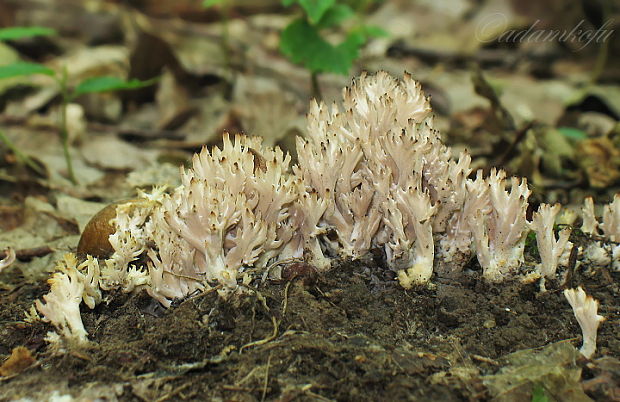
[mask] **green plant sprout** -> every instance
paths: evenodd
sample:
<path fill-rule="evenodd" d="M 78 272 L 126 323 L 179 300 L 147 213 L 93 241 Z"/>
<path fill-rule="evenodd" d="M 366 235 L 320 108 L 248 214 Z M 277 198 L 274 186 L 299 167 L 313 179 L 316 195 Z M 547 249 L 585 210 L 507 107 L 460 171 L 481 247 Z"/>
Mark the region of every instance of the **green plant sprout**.
<path fill-rule="evenodd" d="M 42 64 L 22 61 L 0 66 L 0 79 L 28 76 L 39 74 L 52 77 L 58 86 L 61 94 L 61 103 L 59 121 L 59 131 L 69 179 L 73 184 L 77 184 L 69 149 L 69 141 L 67 121 L 67 105 L 83 94 L 117 91 L 122 90 L 130 90 L 152 85 L 157 79 L 144 81 L 136 79 L 126 80 L 117 77 L 105 76 L 94 77 L 83 80 L 73 88 L 69 88 L 67 71 L 64 67 L 60 73 Z M 55 35 L 57 31 L 43 27 L 12 27 L 0 29 L 0 40 L 12 40 L 30 37 Z M 14 152 L 18 160 L 28 165 L 41 174 L 41 169 L 26 155 L 18 151 L 12 142 L 2 133 L 0 140 L 10 149 Z"/>
<path fill-rule="evenodd" d="M 334 0 L 282 0 L 283 5 L 287 7 L 297 3 L 305 13 L 291 22 L 281 34 L 280 51 L 292 61 L 303 66 L 310 71 L 313 96 L 320 100 L 320 89 L 318 83 L 318 74 L 325 72 L 347 75 L 354 62 L 359 56 L 359 51 L 371 37 L 383 36 L 388 35 L 385 31 L 377 27 L 367 25 L 360 21 L 346 33 L 344 40 L 337 44 L 332 44 L 325 36 L 326 31 L 335 29 L 343 31 L 343 23 L 352 17 L 362 14 L 363 9 L 367 7 L 370 1 L 358 2 L 357 12 L 346 2 Z"/>

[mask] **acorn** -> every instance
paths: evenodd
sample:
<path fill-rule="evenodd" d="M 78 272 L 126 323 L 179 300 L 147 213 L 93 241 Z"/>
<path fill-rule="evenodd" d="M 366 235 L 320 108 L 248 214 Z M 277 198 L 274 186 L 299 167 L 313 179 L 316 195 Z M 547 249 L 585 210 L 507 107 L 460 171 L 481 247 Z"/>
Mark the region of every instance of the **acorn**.
<path fill-rule="evenodd" d="M 77 248 L 77 253 L 80 258 L 84 258 L 87 254 L 96 258 L 103 259 L 108 258 L 113 254 L 114 250 L 109 241 L 109 236 L 115 232 L 115 227 L 111 222 L 116 216 L 117 206 L 125 204 L 133 204 L 137 207 L 147 205 L 152 202 L 144 198 L 133 199 L 118 201 L 108 205 L 92 217 L 85 227 L 81 235 Z"/>

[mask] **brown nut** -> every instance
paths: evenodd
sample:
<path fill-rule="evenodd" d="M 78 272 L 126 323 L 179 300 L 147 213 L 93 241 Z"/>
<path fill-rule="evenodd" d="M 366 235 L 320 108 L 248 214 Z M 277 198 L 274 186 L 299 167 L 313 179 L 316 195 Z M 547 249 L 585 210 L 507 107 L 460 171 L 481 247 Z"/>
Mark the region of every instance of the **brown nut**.
<path fill-rule="evenodd" d="M 117 206 L 125 204 L 132 203 L 136 206 L 144 206 L 152 201 L 145 199 L 131 199 L 115 202 L 105 207 L 92 217 L 84 229 L 82 233 L 78 244 L 77 251 L 78 256 L 83 257 L 87 255 L 102 259 L 110 257 L 114 251 L 109 241 L 109 236 L 115 232 L 114 226 L 110 221 L 116 217 Z"/>

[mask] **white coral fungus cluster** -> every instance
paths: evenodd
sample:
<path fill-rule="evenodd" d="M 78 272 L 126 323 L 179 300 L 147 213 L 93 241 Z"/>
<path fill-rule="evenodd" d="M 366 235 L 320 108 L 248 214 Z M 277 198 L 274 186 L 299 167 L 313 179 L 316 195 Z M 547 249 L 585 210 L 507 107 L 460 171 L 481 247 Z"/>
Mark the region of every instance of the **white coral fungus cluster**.
<path fill-rule="evenodd" d="M 325 271 L 334 258 L 364 258 L 373 249 L 383 249 L 389 267 L 395 271 L 403 287 L 427 283 L 438 266 L 444 272 L 458 272 L 476 254 L 486 280 L 501 281 L 515 274 L 523 261 L 523 250 L 528 227 L 525 215 L 530 192 L 524 179 L 506 179 L 504 172 L 493 170 L 487 179 L 480 172 L 471 180 L 470 156 L 463 152 L 456 159 L 433 126 L 430 103 L 418 83 L 407 74 L 400 82 L 382 71 L 372 76 L 363 75 L 344 91 L 342 106 L 313 102 L 308 116 L 308 136 L 297 140 L 298 164 L 289 168 L 290 157 L 277 148 L 262 146 L 260 138 L 224 135 L 222 148 L 204 149 L 193 158 L 192 168 L 181 171 L 182 185 L 167 195 L 159 190 L 143 196 L 143 202 L 119 205 L 114 223 L 117 232 L 109 238 L 115 253 L 102 264 L 99 286 L 104 289 L 119 288 L 127 292 L 142 286 L 164 306 L 193 292 L 215 287 L 223 296 L 242 287 L 244 283 L 264 274 L 271 264 L 300 257 Z M 55 275 L 47 306 L 38 303 L 39 310 L 61 330 L 83 336 L 86 332 L 75 322 L 74 311 L 83 292 L 77 271 L 65 270 Z M 545 249 L 541 271 L 550 276 L 566 235 L 555 241 L 552 232 L 553 211 L 542 209 L 532 225 L 541 237 L 541 249 Z M 62 286 L 72 289 L 63 300 L 54 296 L 64 274 Z M 63 301 L 71 311 L 61 313 Z"/>
<path fill-rule="evenodd" d="M 606 267 L 610 265 L 616 270 L 620 270 L 620 194 L 616 194 L 612 202 L 603 208 L 602 223 L 598 221 L 595 214 L 593 200 L 589 197 L 584 200 L 584 205 L 582 208 L 582 231 L 594 237 L 595 241 L 589 243 L 583 251 L 584 259 L 594 266 Z"/>
<path fill-rule="evenodd" d="M 353 87 L 344 91 L 343 109 L 314 102 L 310 107 L 308 139 L 298 138 L 299 165 L 294 170 L 308 188 L 317 193 L 320 199 L 327 203 L 327 207 L 319 222 L 320 226 L 332 229 L 337 238 L 325 241 L 327 251 L 333 255 L 356 258 L 366 255 L 372 247 L 384 248 L 389 266 L 399 271 L 399 279 L 405 287 L 428 281 L 432 275 L 435 250 L 433 233 L 445 232 L 449 219 L 462 205 L 465 194 L 464 181 L 469 172 L 469 156 L 461 155 L 460 162 L 453 160 L 449 149 L 442 144 L 438 132 L 432 129 L 432 119 L 429 101 L 423 94 L 418 83 L 408 76 L 400 83 L 385 74 L 381 73 L 373 77 L 362 76 Z"/>
<path fill-rule="evenodd" d="M 552 206 L 545 204 L 541 204 L 537 212 L 533 213 L 533 220 L 529 224 L 530 227 L 536 234 L 537 245 L 541 260 L 541 262 L 537 268 L 540 275 L 545 278 L 554 278 L 561 257 L 573 246 L 568 240 L 572 229 L 565 227 L 559 231 L 558 239 L 555 238 L 554 229 L 556 218 L 561 208 L 561 204 L 556 204 Z"/>
<path fill-rule="evenodd" d="M 475 183 L 470 187 L 479 194 L 488 191 L 488 202 L 486 206 L 478 209 L 472 214 L 467 217 L 474 237 L 476 253 L 483 270 L 483 276 L 487 279 L 493 281 L 499 281 L 515 270 L 522 264 L 525 240 L 527 232 L 526 219 L 527 200 L 530 193 L 525 179 L 511 178 L 511 191 L 506 191 L 505 175 L 503 171 L 493 170 L 486 181 Z"/>
<path fill-rule="evenodd" d="M 585 291 L 580 287 L 573 289 L 568 289 L 564 290 L 564 294 L 571 306 L 582 331 L 583 343 L 580 351 L 583 356 L 589 359 L 594 355 L 596 348 L 597 331 L 600 324 L 606 319 L 597 313 L 599 303 L 590 296 L 586 295 Z"/>
<path fill-rule="evenodd" d="M 65 338 L 80 343 L 87 342 L 87 333 L 82 322 L 80 312 L 80 305 L 82 301 L 92 309 L 101 301 L 101 293 L 99 289 L 99 268 L 97 260 L 90 257 L 79 266 L 74 254 L 65 254 L 63 261 L 57 262 L 56 271 L 48 281 L 51 286 L 51 291 L 43 297 L 43 302 L 38 300 L 34 303 L 37 309 L 44 317 L 44 321 L 50 321 Z"/>

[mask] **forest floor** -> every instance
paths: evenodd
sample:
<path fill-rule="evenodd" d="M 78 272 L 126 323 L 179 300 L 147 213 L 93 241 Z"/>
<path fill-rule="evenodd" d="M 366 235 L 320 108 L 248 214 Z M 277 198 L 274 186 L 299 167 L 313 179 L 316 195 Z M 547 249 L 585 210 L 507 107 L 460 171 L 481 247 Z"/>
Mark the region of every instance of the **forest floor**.
<path fill-rule="evenodd" d="M 0 398 L 5 401 L 18 399 L 43 400 L 51 394 L 71 394 L 77 400 L 195 400 L 284 401 L 301 400 L 441 400 L 566 401 L 615 400 L 618 396 L 620 335 L 616 328 L 620 325 L 618 275 L 600 271 L 580 280 L 601 304 L 600 313 L 607 318 L 599 330 L 597 358 L 591 361 L 582 358 L 576 348 L 581 332 L 558 284 L 548 284 L 548 292 L 540 293 L 537 284 L 509 283 L 494 286 L 481 281 L 478 272 L 472 271 L 456 279 L 434 281 L 433 287 L 405 291 L 374 262 L 344 264 L 323 275 L 300 277 L 285 283 L 270 283 L 224 302 L 215 292 L 196 295 L 175 303 L 168 311 L 161 308 L 145 293 L 108 295 L 108 301 L 82 314 L 92 344 L 74 351 L 46 349 L 44 337 L 51 327 L 43 323 L 25 324 L 19 321 L 34 299 L 48 291 L 45 283 L 25 283 L 14 275 L 15 290 L 2 296 L 1 322 L 13 322 L 2 331 L 3 348 L 22 346 L 38 352 L 34 365 L 16 376 L 0 379 Z"/>
<path fill-rule="evenodd" d="M 86 348 L 52 347 L 45 339 L 52 326 L 40 321 L 26 323 L 26 311 L 50 289 L 46 281 L 65 252 L 75 252 L 82 230 L 95 213 L 115 201 L 136 197 L 136 189 L 179 185 L 179 169 L 200 147 L 220 144 L 223 131 L 263 136 L 263 143 L 290 152 L 295 163 L 295 136 L 306 134 L 305 117 L 314 91 L 308 70 L 287 60 L 279 50 L 280 32 L 301 13 L 299 7 L 285 8 L 280 0 L 230 0 L 230 7 L 202 7 L 199 0 L 163 1 L 67 0 L 62 8 L 53 0 L 6 0 L 0 3 L 0 26 L 43 26 L 56 29 L 57 35 L 0 42 L 0 64 L 24 61 L 41 63 L 66 77 L 69 90 L 90 77 L 107 76 L 156 81 L 153 85 L 133 91 L 88 94 L 71 98 L 68 131 L 76 184 L 70 181 L 60 140 L 58 118 L 62 107 L 60 83 L 45 75 L 0 80 L 0 129 L 13 146 L 0 146 L 0 249 L 17 249 L 18 260 L 0 273 L 0 400 L 58 401 L 70 395 L 77 401 L 237 400 L 241 401 L 378 400 L 620 401 L 620 273 L 579 262 L 563 272 L 563 283 L 548 281 L 543 293 L 537 283 L 512 282 L 490 285 L 481 279 L 480 267 L 474 262 L 459 277 L 433 277 L 429 287 L 404 290 L 380 259 L 338 263 L 328 272 L 278 283 L 267 281 L 224 301 L 213 291 L 178 300 L 166 311 L 144 293 L 108 293 L 93 311 L 82 305 L 82 317 L 91 342 Z M 321 74 L 317 80 L 326 103 L 340 101 L 342 88 L 362 72 L 384 70 L 397 77 L 409 71 L 431 97 L 436 127 L 455 154 L 468 149 L 474 170 L 498 167 L 529 181 L 531 213 L 540 203 L 559 203 L 577 213 L 588 195 L 595 199 L 597 213 L 620 192 L 620 46 L 617 33 L 620 10 L 603 2 L 551 1 L 540 10 L 537 1 L 484 0 L 447 2 L 387 0 L 358 2 L 367 5 L 357 20 L 383 29 L 388 35 L 372 39 L 362 50 L 348 75 Z M 562 290 L 582 285 L 600 303 L 599 312 L 607 320 L 599 327 L 596 356 L 588 361 L 579 354 L 582 333 Z M 508 27 L 542 32 L 546 29 L 604 29 L 613 34 L 589 42 L 532 40 L 510 41 L 499 31 L 478 35 L 499 18 Z M 534 250 L 526 248 L 527 265 L 539 261 Z M 343 32 L 333 29 L 329 39 L 342 40 Z M 23 155 L 36 166 L 26 166 Z"/>

